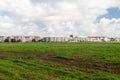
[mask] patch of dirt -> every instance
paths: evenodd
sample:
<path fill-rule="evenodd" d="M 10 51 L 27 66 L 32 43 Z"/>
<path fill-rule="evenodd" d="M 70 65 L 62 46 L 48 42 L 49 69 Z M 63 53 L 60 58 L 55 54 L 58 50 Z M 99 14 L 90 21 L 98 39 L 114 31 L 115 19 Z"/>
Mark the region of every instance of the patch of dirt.
<path fill-rule="evenodd" d="M 59 63 L 64 64 L 70 66 L 75 66 L 81 68 L 93 69 L 100 70 L 112 73 L 119 74 L 120 74 L 120 67 L 114 64 L 106 63 L 102 63 L 94 62 L 94 60 L 90 58 L 85 59 L 81 59 L 77 57 L 76 58 L 72 60 L 68 60 L 63 58 L 54 57 L 49 55 L 51 53 L 42 53 L 44 54 L 39 53 L 38 52 L 37 57 L 42 59 L 48 61 Z M 93 71 L 87 71 L 87 73 L 93 73 Z"/>
<path fill-rule="evenodd" d="M 34 54 L 37 55 L 35 57 L 48 61 L 53 62 L 64 64 L 70 66 L 75 66 L 81 68 L 86 68 L 86 71 L 84 72 L 89 73 L 93 73 L 95 72 L 88 69 L 93 69 L 100 70 L 112 73 L 119 74 L 120 74 L 120 67 L 118 65 L 107 63 L 101 63 L 95 62 L 92 58 L 88 58 L 82 59 L 84 58 L 80 59 L 77 55 L 75 58 L 76 59 L 72 59 L 68 60 L 70 59 L 65 59 L 63 58 L 50 56 L 50 53 L 38 53 Z M 0 56 L 18 56 L 23 57 L 21 58 L 26 60 L 27 58 L 27 60 L 31 59 L 33 59 L 29 57 L 30 53 L 23 53 L 9 52 L 0 52 Z"/>

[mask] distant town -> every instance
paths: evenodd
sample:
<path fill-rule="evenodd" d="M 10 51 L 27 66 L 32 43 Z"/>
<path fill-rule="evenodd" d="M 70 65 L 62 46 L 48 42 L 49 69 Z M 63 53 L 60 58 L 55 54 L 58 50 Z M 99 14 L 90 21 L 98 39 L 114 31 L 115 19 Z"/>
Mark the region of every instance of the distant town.
<path fill-rule="evenodd" d="M 70 37 L 47 37 L 33 36 L 0 36 L 0 42 L 107 42 L 111 41 L 112 43 L 112 41 L 116 42 L 120 42 L 120 38 L 115 38 L 101 37 L 79 37 L 75 36 L 75 37 L 72 35 L 68 36 Z"/>

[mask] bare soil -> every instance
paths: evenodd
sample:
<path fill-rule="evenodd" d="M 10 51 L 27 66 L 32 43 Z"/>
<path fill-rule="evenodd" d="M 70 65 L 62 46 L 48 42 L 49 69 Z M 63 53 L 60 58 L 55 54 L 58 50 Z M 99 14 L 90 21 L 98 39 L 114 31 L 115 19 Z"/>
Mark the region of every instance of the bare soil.
<path fill-rule="evenodd" d="M 81 59 L 77 57 L 75 59 L 71 60 L 66 59 L 62 58 L 55 57 L 48 55 L 51 53 L 46 53 L 42 54 L 40 53 L 36 55 L 38 56 L 37 57 L 42 59 L 48 61 L 59 63 L 64 64 L 70 66 L 75 66 L 81 68 L 93 69 L 100 70 L 112 73 L 119 74 L 120 74 L 120 67 L 118 65 L 107 63 L 100 63 L 96 62 L 90 58 L 85 59 Z M 94 73 L 92 72 L 87 72 L 90 73 Z"/>
<path fill-rule="evenodd" d="M 91 58 L 84 58 L 86 59 L 80 58 L 77 56 L 73 59 L 69 60 L 69 59 L 60 58 L 58 57 L 50 56 L 51 53 L 37 53 L 35 54 L 37 59 L 38 58 L 45 60 L 46 61 L 47 61 L 59 63 L 70 66 L 75 66 L 79 68 L 91 69 L 100 70 L 112 73 L 119 74 L 120 74 L 120 66 L 114 64 L 108 63 L 104 63 L 96 62 Z M 6 55 L 4 52 L 0 52 L 0 56 L 20 56 L 24 59 L 31 59 L 27 57 L 29 55 L 29 53 L 14 53 L 10 52 L 12 53 L 7 52 Z M 95 73 L 92 71 L 88 71 L 90 70 L 86 71 L 88 73 Z M 26 57 L 24 57 L 25 55 Z"/>

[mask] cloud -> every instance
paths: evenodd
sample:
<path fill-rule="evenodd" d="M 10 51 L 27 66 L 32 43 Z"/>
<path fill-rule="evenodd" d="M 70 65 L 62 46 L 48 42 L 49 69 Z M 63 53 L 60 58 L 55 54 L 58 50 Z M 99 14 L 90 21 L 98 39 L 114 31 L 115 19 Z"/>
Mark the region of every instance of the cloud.
<path fill-rule="evenodd" d="M 99 35 L 103 35 L 103 36 L 107 35 L 109 38 L 109 36 L 116 37 L 120 36 L 119 33 L 120 35 L 120 26 L 119 28 L 120 24 L 120 19 L 114 19 L 116 18 L 111 19 L 103 18 L 99 21 L 101 22 L 97 24 L 98 28 Z"/>
<path fill-rule="evenodd" d="M 31 35 L 50 36 L 68 36 L 71 34 L 77 35 L 79 36 L 83 35 L 88 36 L 98 36 L 96 35 L 103 36 L 120 36 L 118 26 L 120 25 L 119 18 L 117 19 L 108 19 L 102 18 L 101 17 L 100 22 L 97 23 L 97 18 L 100 16 L 108 13 L 107 9 L 110 8 L 116 7 L 120 8 L 120 1 L 118 0 L 74 0 L 19 0 L 21 1 L 17 0 L 12 1 L 8 0 L 0 0 L 1 1 L 0 6 L 0 12 L 5 11 L 3 12 L 10 12 L 10 14 L 2 15 L 0 15 L 0 25 L 1 34 L 4 35 Z M 112 29 L 112 33 L 111 31 Z"/>

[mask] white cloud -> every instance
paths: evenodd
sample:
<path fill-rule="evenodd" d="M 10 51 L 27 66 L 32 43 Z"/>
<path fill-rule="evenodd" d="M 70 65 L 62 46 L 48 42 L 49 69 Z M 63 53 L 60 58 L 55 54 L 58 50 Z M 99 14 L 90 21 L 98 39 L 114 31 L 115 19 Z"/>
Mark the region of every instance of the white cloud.
<path fill-rule="evenodd" d="M 8 16 L 0 16 L 0 30 L 2 35 L 30 35 L 55 36 L 66 36 L 72 34 L 79 35 L 83 35 L 92 36 L 97 35 L 102 36 L 100 35 L 109 36 L 120 36 L 120 31 L 118 28 L 119 25 L 120 27 L 120 23 L 119 19 L 111 19 L 113 20 L 102 18 L 99 23 L 94 23 L 96 22 L 96 18 L 107 13 L 107 9 L 109 8 L 116 7 L 120 7 L 120 1 L 118 0 L 16 0 L 12 1 L 8 0 L 0 0 L 0 11 L 10 11 L 12 14 Z M 39 22 L 45 25 L 42 27 L 36 24 L 35 21 L 41 21 Z"/>
<path fill-rule="evenodd" d="M 103 18 L 100 20 L 100 24 L 99 22 L 97 26 L 98 26 L 98 31 L 100 36 L 101 35 L 105 36 L 105 35 L 113 37 L 119 37 L 120 35 L 120 19 L 114 19 L 116 18 L 110 19 Z"/>

